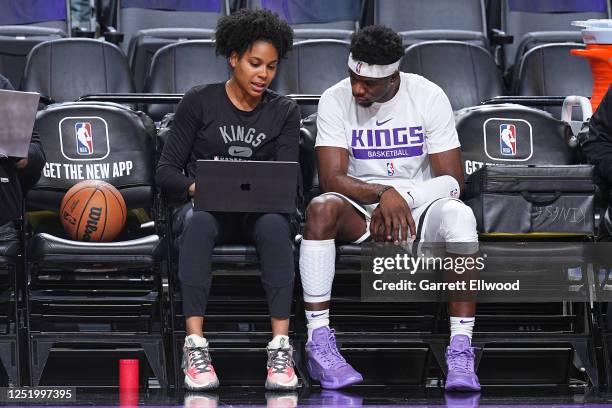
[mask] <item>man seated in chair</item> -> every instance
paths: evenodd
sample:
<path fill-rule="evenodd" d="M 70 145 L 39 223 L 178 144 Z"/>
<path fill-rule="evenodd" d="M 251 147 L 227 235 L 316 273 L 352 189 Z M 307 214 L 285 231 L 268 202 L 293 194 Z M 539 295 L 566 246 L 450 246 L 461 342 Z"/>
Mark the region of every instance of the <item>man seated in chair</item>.
<path fill-rule="evenodd" d="M 586 139 L 581 141 L 581 147 L 589 162 L 595 166 L 595 180 L 602 190 L 602 196 L 608 200 L 608 208 L 605 214 L 604 220 L 606 225 L 608 234 L 612 235 L 612 207 L 609 206 L 612 199 L 612 86 L 610 86 L 595 112 L 589 122 L 589 133 Z"/>
<path fill-rule="evenodd" d="M 38 181 L 45 163 L 45 158 L 38 134 L 33 132 L 28 152 L 28 156 L 24 158 L 20 158 L 8 157 L 0 155 L 0 209 L 0 241 L 7 241 L 17 239 L 16 223 L 20 217 L 25 193 Z M 0 75 L 0 89 L 9 90 L 13 90 L 12 86 L 6 78 Z"/>
<path fill-rule="evenodd" d="M 323 92 L 318 108 L 316 148 L 320 185 L 325 193 L 313 200 L 307 209 L 305 230 L 300 252 L 300 270 L 304 295 L 308 332 L 307 350 L 309 374 L 325 388 L 339 388 L 362 382 L 362 376 L 346 362 L 337 349 L 333 330 L 329 329 L 329 308 L 335 268 L 335 242 L 361 243 L 372 238 L 376 242 L 411 243 L 419 235 L 421 242 L 445 242 L 449 253 L 448 243 L 463 243 L 464 253 L 454 252 L 459 256 L 473 255 L 478 249 L 476 222 L 471 209 L 458 200 L 463 181 L 458 136 L 455 129 L 453 112 L 448 98 L 439 87 L 421 76 L 399 72 L 398 68 L 404 52 L 401 38 L 390 29 L 382 26 L 368 26 L 352 36 L 348 63 L 349 77 Z M 481 387 L 474 371 L 474 353 L 471 343 L 475 312 L 475 302 L 449 302 L 451 340 L 446 355 L 448 370 L 446 390 L 478 391 Z"/>

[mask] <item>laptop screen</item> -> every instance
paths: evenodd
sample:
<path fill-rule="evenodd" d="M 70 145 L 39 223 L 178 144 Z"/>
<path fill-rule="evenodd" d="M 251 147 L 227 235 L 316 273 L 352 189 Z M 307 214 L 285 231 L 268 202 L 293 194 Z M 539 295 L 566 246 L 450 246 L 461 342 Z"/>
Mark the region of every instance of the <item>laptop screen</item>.
<path fill-rule="evenodd" d="M 295 162 L 265 161 L 230 161 L 198 160 L 197 165 L 195 205 L 195 210 L 229 212 L 280 213 L 294 213 L 296 208 L 296 200 L 299 165 Z"/>
<path fill-rule="evenodd" d="M 0 128 L 0 157 L 27 157 L 29 145 L 36 116 L 40 95 L 37 93 L 0 90 L 0 122 L 2 125 Z"/>

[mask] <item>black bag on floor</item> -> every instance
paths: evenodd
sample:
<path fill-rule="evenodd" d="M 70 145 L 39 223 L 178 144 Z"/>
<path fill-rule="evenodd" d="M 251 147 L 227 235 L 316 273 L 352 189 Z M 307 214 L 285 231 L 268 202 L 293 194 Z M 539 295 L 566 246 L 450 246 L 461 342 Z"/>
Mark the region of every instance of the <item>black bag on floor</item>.
<path fill-rule="evenodd" d="M 510 165 L 484 166 L 472 174 L 466 182 L 465 201 L 472 209 L 476 217 L 479 233 L 557 233 L 594 235 L 594 206 L 596 187 L 593 180 L 593 165 L 533 166 Z"/>

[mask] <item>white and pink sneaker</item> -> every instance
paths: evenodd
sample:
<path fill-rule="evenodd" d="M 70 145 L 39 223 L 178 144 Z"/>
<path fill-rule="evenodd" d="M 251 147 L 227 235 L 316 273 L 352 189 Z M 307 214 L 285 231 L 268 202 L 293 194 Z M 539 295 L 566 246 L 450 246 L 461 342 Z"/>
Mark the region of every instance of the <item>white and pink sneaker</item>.
<path fill-rule="evenodd" d="M 194 334 L 186 337 L 183 352 L 182 368 L 185 375 L 184 384 L 186 389 L 193 390 L 208 390 L 216 388 L 220 385 L 210 358 L 207 339 Z"/>
<path fill-rule="evenodd" d="M 265 388 L 269 390 L 292 390 L 296 389 L 298 381 L 294 368 L 294 363 L 292 355 L 293 351 L 292 347 L 289 342 L 289 336 L 277 335 L 267 346 L 268 359 L 267 366 L 267 376 Z"/>

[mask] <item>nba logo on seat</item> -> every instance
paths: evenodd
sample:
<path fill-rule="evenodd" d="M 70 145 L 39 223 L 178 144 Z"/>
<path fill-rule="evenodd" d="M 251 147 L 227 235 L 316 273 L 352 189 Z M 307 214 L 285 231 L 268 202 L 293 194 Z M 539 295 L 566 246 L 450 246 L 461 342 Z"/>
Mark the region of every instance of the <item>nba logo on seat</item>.
<path fill-rule="evenodd" d="M 59 136 L 62 156 L 69 161 L 76 161 L 87 162 L 106 159 L 110 153 L 109 126 L 104 118 L 97 116 L 68 116 L 63 118 L 59 122 Z"/>
<path fill-rule="evenodd" d="M 511 124 L 500 124 L 500 151 L 502 155 L 515 156 L 517 152 L 516 129 L 515 125 Z"/>
<path fill-rule="evenodd" d="M 77 155 L 93 155 L 93 137 L 92 126 L 90 122 L 76 122 L 75 125 L 76 142 L 77 150 Z"/>

